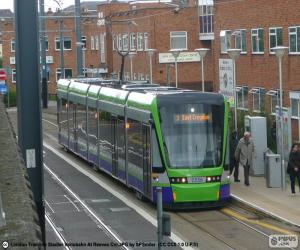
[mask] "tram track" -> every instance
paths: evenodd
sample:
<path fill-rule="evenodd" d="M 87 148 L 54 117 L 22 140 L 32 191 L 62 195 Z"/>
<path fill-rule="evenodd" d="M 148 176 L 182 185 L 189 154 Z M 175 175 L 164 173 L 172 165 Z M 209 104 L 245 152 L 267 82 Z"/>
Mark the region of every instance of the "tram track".
<path fill-rule="evenodd" d="M 53 179 L 70 195 L 74 198 L 77 204 L 80 204 L 84 211 L 87 215 L 89 217 L 95 222 L 98 228 L 102 231 L 113 241 L 118 245 L 120 249 L 128 250 L 132 249 L 122 244 L 126 242 L 116 233 L 111 230 L 109 226 L 104 223 L 97 215 L 71 188 L 55 173 L 45 164 L 44 163 L 44 168 L 51 177 Z M 49 223 L 56 234 L 62 242 L 66 243 L 66 241 L 63 237 L 61 233 L 55 228 L 53 221 L 52 224 Z M 51 223 L 51 220 L 48 215 L 49 222 L 50 221 Z"/>

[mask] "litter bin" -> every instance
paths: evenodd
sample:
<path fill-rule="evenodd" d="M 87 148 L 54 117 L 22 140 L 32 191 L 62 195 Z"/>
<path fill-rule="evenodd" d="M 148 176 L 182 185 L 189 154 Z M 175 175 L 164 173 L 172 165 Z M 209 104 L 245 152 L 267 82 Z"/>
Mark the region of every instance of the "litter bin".
<path fill-rule="evenodd" d="M 274 187 L 281 187 L 281 158 L 279 154 L 268 154 L 268 153 L 264 156 L 266 156 L 266 181 L 267 187 L 271 188 Z"/>

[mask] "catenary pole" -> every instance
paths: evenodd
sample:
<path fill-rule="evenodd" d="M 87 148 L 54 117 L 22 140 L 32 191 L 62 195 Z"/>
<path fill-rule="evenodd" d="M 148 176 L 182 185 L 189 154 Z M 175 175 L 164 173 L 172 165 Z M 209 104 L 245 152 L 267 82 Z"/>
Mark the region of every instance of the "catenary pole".
<path fill-rule="evenodd" d="M 80 7 L 80 0 L 75 0 L 75 23 L 76 39 L 76 43 L 80 43 L 82 42 L 81 33 L 81 25 L 80 20 L 81 16 Z M 82 46 L 76 46 L 76 52 L 77 72 L 77 76 L 81 76 L 83 75 L 82 60 Z"/>
<path fill-rule="evenodd" d="M 23 157 L 25 161 L 30 182 L 38 212 L 42 233 L 43 242 L 45 243 L 45 213 L 43 199 L 43 174 L 42 143 L 40 89 L 40 84 L 38 42 L 38 23 L 37 0 L 14 0 L 15 12 L 16 46 L 16 59 L 17 81 L 17 87 L 18 141 Z"/>

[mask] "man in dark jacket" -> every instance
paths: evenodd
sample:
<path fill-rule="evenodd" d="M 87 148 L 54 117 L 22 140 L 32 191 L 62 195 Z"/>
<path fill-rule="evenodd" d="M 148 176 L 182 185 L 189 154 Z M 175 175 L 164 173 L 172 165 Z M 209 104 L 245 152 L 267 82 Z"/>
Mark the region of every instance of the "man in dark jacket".
<path fill-rule="evenodd" d="M 239 178 L 238 180 L 239 172 L 239 161 L 235 159 L 235 156 L 234 156 L 236 148 L 238 144 L 238 140 L 237 133 L 236 131 L 233 131 L 230 138 L 230 176 L 234 170 L 234 181 L 236 182 L 240 182 Z"/>
<path fill-rule="evenodd" d="M 288 163 L 287 172 L 290 176 L 291 185 L 291 189 L 292 195 L 295 195 L 295 183 L 296 177 L 298 180 L 298 184 L 300 189 L 300 148 L 298 143 L 294 143 L 291 150 Z"/>

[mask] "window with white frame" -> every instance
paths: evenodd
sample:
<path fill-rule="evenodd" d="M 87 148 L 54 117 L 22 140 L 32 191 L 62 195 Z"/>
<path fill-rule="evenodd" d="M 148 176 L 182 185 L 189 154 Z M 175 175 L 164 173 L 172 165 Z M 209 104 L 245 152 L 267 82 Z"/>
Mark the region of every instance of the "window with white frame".
<path fill-rule="evenodd" d="M 87 40 L 86 36 L 82 36 L 81 39 L 82 44 L 83 42 L 82 49 L 86 50 L 84 49 L 86 49 Z"/>
<path fill-rule="evenodd" d="M 124 51 L 128 51 L 129 47 L 128 49 L 128 34 L 123 34 L 122 38 L 123 50 Z"/>
<path fill-rule="evenodd" d="M 220 33 L 220 39 L 221 53 L 227 53 L 227 50 L 231 48 L 231 31 L 229 30 L 221 30 Z"/>
<path fill-rule="evenodd" d="M 15 39 L 13 39 L 15 38 L 11 39 L 11 52 L 15 52 Z"/>
<path fill-rule="evenodd" d="M 101 63 L 105 63 L 106 62 L 105 53 L 105 38 L 106 34 L 105 33 L 101 33 L 100 36 L 100 59 Z"/>
<path fill-rule="evenodd" d="M 251 34 L 252 52 L 254 54 L 260 54 L 264 53 L 264 32 L 263 28 L 259 28 L 257 29 L 253 29 L 251 30 Z"/>
<path fill-rule="evenodd" d="M 45 36 L 45 51 L 48 51 L 49 49 L 49 47 L 48 36 Z M 41 49 L 42 41 L 40 41 L 40 51 Z"/>
<path fill-rule="evenodd" d="M 137 33 L 137 49 L 138 51 L 142 51 L 143 49 L 143 33 Z"/>
<path fill-rule="evenodd" d="M 136 50 L 136 37 L 135 33 L 131 33 L 130 36 L 130 50 L 132 51 Z"/>
<path fill-rule="evenodd" d="M 99 39 L 97 34 L 94 38 L 95 42 L 95 50 L 99 50 Z"/>
<path fill-rule="evenodd" d="M 237 108 L 241 110 L 247 110 L 248 108 L 248 87 L 246 86 L 237 86 L 236 88 L 237 104 Z"/>
<path fill-rule="evenodd" d="M 68 68 L 65 68 L 64 71 L 64 77 L 65 79 L 70 78 L 72 78 L 72 69 Z M 56 68 L 56 81 L 58 81 L 61 77 L 61 68 Z"/>
<path fill-rule="evenodd" d="M 16 73 L 16 69 L 12 69 L 11 71 L 12 77 L 12 83 L 16 83 L 16 82 L 17 78 L 16 80 L 17 76 Z"/>
<path fill-rule="evenodd" d="M 145 76 L 145 80 L 149 81 L 150 79 L 149 74 L 146 74 Z"/>
<path fill-rule="evenodd" d="M 246 41 L 246 30 L 244 29 L 241 29 L 234 31 L 235 39 L 235 48 L 240 49 L 242 54 L 247 52 Z"/>
<path fill-rule="evenodd" d="M 263 88 L 259 88 L 253 88 L 248 92 L 252 94 L 253 100 L 253 111 L 256 112 L 260 112 L 264 110 L 264 105 L 265 89 Z"/>
<path fill-rule="evenodd" d="M 187 32 L 185 31 L 174 31 L 170 32 L 170 48 L 173 49 L 178 49 L 187 50 Z"/>
<path fill-rule="evenodd" d="M 137 74 L 135 73 L 133 73 L 133 80 L 137 80 Z"/>
<path fill-rule="evenodd" d="M 275 90 L 271 89 L 266 92 L 266 95 L 270 96 L 270 111 L 272 115 L 275 115 L 276 113 L 276 106 L 279 106 L 279 98 L 280 94 L 279 90 Z"/>
<path fill-rule="evenodd" d="M 117 50 L 116 49 L 117 43 L 117 37 L 118 36 L 114 35 L 112 37 L 112 43 L 113 51 Z"/>
<path fill-rule="evenodd" d="M 95 43 L 94 36 L 91 36 L 91 50 L 94 50 L 95 48 Z"/>
<path fill-rule="evenodd" d="M 282 28 L 280 27 L 278 28 L 269 28 L 269 52 L 273 54 L 274 54 L 273 48 L 277 46 L 281 46 L 283 45 Z"/>
<path fill-rule="evenodd" d="M 293 119 L 299 119 L 299 115 L 300 109 L 299 111 L 300 101 L 300 92 L 298 91 L 290 91 L 289 93 L 290 103 L 291 111 L 291 115 Z"/>
<path fill-rule="evenodd" d="M 198 10 L 199 16 L 200 32 L 201 34 L 212 33 L 214 32 L 214 24 L 213 5 L 213 1 L 210 2 L 206 1 L 205 2 L 200 0 L 199 3 Z"/>
<path fill-rule="evenodd" d="M 148 42 L 148 33 L 144 33 L 144 49 L 147 50 L 148 50 L 149 46 L 148 45 L 149 40 Z"/>
<path fill-rule="evenodd" d="M 122 49 L 122 36 L 120 33 L 117 38 L 118 40 L 118 42 L 117 47 L 120 52 Z"/>
<path fill-rule="evenodd" d="M 71 37 L 63 37 L 63 49 L 66 50 L 70 50 L 72 49 L 71 42 Z M 56 37 L 55 40 L 55 50 L 60 50 L 60 37 Z"/>
<path fill-rule="evenodd" d="M 298 27 L 289 27 L 289 53 L 296 54 L 296 53 L 300 53 L 300 26 L 296 26 Z"/>

